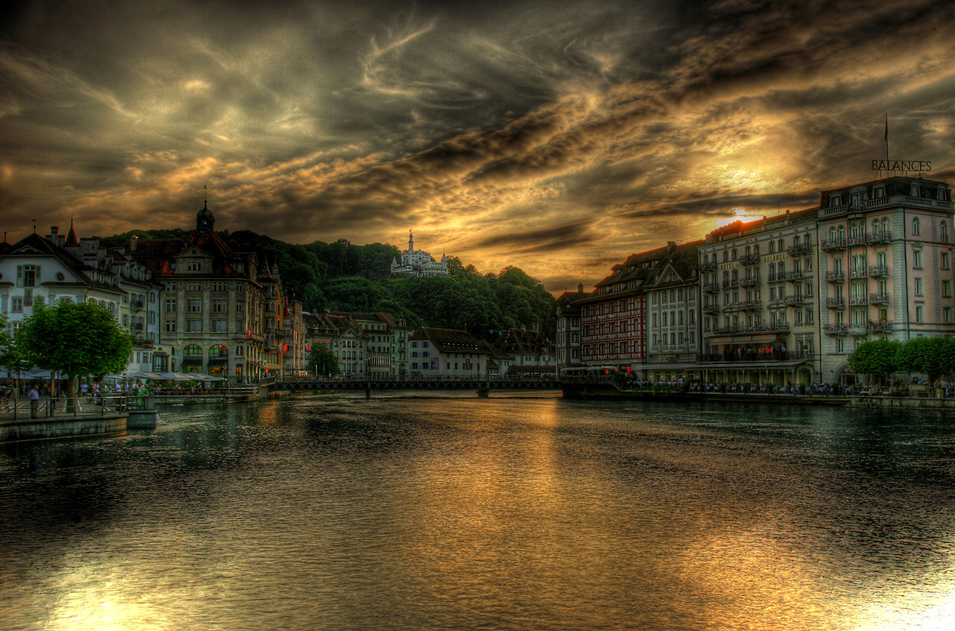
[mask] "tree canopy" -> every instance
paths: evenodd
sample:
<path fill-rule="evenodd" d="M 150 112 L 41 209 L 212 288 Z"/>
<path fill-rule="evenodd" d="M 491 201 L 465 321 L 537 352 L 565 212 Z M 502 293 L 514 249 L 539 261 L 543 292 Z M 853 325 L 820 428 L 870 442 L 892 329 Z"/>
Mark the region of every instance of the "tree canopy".
<path fill-rule="evenodd" d="M 331 349 L 323 345 L 317 345 L 309 351 L 307 359 L 307 367 L 310 373 L 321 375 L 335 375 L 340 373 L 339 363 L 337 358 Z"/>
<path fill-rule="evenodd" d="M 899 363 L 900 369 L 908 372 L 921 373 L 927 375 L 929 383 L 933 383 L 939 376 L 955 372 L 955 338 L 948 335 L 935 337 L 919 337 L 911 339 L 902 346 L 899 352 Z"/>
<path fill-rule="evenodd" d="M 75 396 L 75 382 L 77 376 L 86 375 L 102 376 L 108 373 L 122 371 L 128 363 L 132 345 L 130 334 L 120 328 L 111 312 L 103 306 L 92 303 L 59 303 L 52 307 L 38 301 L 33 306 L 32 314 L 25 319 L 18 332 L 17 341 L 27 359 L 40 369 L 66 373 L 69 377 L 68 396 Z"/>
<path fill-rule="evenodd" d="M 856 373 L 870 375 L 882 379 L 899 370 L 899 355 L 902 344 L 896 341 L 880 340 L 863 342 L 851 355 L 849 361 L 849 368 Z"/>

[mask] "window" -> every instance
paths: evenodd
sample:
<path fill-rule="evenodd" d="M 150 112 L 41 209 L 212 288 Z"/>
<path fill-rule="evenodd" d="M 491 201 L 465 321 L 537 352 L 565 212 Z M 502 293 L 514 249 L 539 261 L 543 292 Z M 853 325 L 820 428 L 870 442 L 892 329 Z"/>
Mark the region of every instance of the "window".
<path fill-rule="evenodd" d="M 942 280 L 942 295 L 945 297 L 951 297 L 951 282 L 953 281 L 947 280 Z"/>
<path fill-rule="evenodd" d="M 202 332 L 202 321 L 197 319 L 186 320 L 186 331 L 192 333 Z"/>
<path fill-rule="evenodd" d="M 836 352 L 840 353 L 844 353 L 845 351 L 845 340 L 842 338 L 837 338 L 836 341 Z"/>
<path fill-rule="evenodd" d="M 197 262 L 186 262 L 186 272 L 201 272 L 201 263 Z"/>
<path fill-rule="evenodd" d="M 212 332 L 221 333 L 225 333 L 227 330 L 227 321 L 224 319 L 220 319 L 216 320 L 212 320 Z"/>
<path fill-rule="evenodd" d="M 212 308 L 213 313 L 226 313 L 227 309 L 227 299 L 213 299 L 212 304 L 213 310 Z"/>
<path fill-rule="evenodd" d="M 187 301 L 187 311 L 190 313 L 202 313 L 202 299 L 191 299 Z"/>
<path fill-rule="evenodd" d="M 171 333 L 176 332 L 177 328 L 176 325 L 176 321 L 172 320 L 166 320 L 165 323 L 165 331 Z"/>
<path fill-rule="evenodd" d="M 34 265 L 23 265 L 17 267 L 17 287 L 36 287 L 40 282 L 40 266 Z"/>
<path fill-rule="evenodd" d="M 240 300 L 236 300 L 236 313 L 243 313 L 244 311 L 244 301 Z"/>
<path fill-rule="evenodd" d="M 947 222 L 940 222 L 940 241 L 947 243 L 949 240 L 948 229 Z"/>
<path fill-rule="evenodd" d="M 177 305 L 176 300 L 170 300 L 166 299 L 165 302 L 165 313 L 176 313 Z"/>
<path fill-rule="evenodd" d="M 923 283 L 921 277 L 916 277 L 914 280 L 914 291 L 916 296 L 923 296 Z"/>
<path fill-rule="evenodd" d="M 912 235 L 920 235 L 920 221 L 918 217 L 912 219 Z"/>
<path fill-rule="evenodd" d="M 922 254 L 921 250 L 913 250 L 913 268 L 922 268 Z"/>
<path fill-rule="evenodd" d="M 16 313 L 23 313 L 23 298 L 18 296 L 14 296 L 11 301 L 11 312 Z"/>
<path fill-rule="evenodd" d="M 924 322 L 924 307 L 921 305 L 916 305 L 915 310 L 915 322 L 920 323 Z"/>
<path fill-rule="evenodd" d="M 941 269 L 949 269 L 950 263 L 949 253 L 943 252 L 941 255 Z"/>
<path fill-rule="evenodd" d="M 943 310 L 943 319 L 945 323 L 952 323 L 952 307 L 944 307 Z"/>

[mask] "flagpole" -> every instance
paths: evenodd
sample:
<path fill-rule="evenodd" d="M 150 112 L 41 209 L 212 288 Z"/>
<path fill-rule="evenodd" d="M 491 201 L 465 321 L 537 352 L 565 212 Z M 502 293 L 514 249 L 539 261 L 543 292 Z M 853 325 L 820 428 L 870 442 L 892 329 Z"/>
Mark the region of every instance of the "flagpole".
<path fill-rule="evenodd" d="M 886 147 L 886 160 L 887 172 L 889 165 L 889 154 L 888 131 L 888 123 L 887 112 L 885 115 L 885 130 L 884 139 Z M 888 177 L 888 171 L 887 174 Z"/>

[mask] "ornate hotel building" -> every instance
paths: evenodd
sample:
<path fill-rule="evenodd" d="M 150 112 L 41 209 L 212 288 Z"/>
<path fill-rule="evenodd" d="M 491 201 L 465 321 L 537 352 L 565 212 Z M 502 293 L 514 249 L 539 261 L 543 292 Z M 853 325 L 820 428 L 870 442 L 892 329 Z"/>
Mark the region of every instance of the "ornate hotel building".
<path fill-rule="evenodd" d="M 747 223 L 738 222 L 709 233 L 703 241 L 675 248 L 694 247 L 699 259 L 695 270 L 684 263 L 664 265 L 660 254 L 673 246 L 630 257 L 587 296 L 572 302 L 581 308 L 583 365 L 623 365 L 652 378 L 685 377 L 727 383 L 796 384 L 850 382 L 855 378 L 848 370 L 848 357 L 864 340 L 883 339 L 906 341 L 915 337 L 955 333 L 955 302 L 952 270 L 953 206 L 949 184 L 920 178 L 894 177 L 822 192 L 819 206 Z M 626 354 L 620 350 L 646 346 L 646 353 Z"/>
<path fill-rule="evenodd" d="M 257 253 L 235 252 L 214 232 L 214 215 L 205 207 L 196 215 L 196 230 L 183 239 L 150 240 L 133 238 L 127 245 L 128 254 L 147 268 L 155 279 L 162 283 L 160 334 L 164 345 L 170 347 L 169 370 L 179 372 L 200 372 L 228 378 L 232 383 L 249 383 L 270 375 L 280 376 L 283 366 L 283 351 L 288 340 L 285 325 L 285 300 L 276 265 L 271 265 Z"/>

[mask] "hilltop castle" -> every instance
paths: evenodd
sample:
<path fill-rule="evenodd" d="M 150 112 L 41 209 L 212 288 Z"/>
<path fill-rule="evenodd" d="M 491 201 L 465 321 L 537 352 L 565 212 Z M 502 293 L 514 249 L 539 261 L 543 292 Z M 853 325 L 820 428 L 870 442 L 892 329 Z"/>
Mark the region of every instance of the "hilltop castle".
<path fill-rule="evenodd" d="M 413 233 L 409 232 L 408 249 L 402 252 L 400 263 L 394 258 L 391 267 L 391 274 L 415 277 L 448 277 L 447 256 L 443 254 L 440 262 L 436 262 L 428 252 L 414 250 Z"/>

